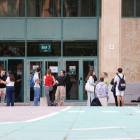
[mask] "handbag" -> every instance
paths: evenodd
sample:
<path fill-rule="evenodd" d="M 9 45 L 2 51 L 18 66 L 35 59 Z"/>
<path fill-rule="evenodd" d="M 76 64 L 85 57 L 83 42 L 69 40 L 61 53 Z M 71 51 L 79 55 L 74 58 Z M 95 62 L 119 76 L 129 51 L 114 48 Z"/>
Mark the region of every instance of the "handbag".
<path fill-rule="evenodd" d="M 85 86 L 85 90 L 87 91 L 94 92 L 94 86 L 93 86 L 88 82 L 90 81 L 88 81 Z"/>

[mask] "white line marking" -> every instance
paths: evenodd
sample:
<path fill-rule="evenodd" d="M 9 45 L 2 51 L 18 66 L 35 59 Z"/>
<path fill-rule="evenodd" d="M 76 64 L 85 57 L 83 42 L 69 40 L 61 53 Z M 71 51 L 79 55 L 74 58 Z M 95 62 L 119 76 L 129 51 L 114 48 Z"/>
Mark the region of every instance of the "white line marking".
<path fill-rule="evenodd" d="M 104 127 L 92 128 L 83 128 L 71 129 L 74 130 L 92 130 L 105 129 L 111 129 L 122 128 L 126 128 L 124 127 L 114 126 L 116 127 Z"/>
<path fill-rule="evenodd" d="M 137 110 L 138 109 L 131 107 L 127 107 L 133 110 Z"/>
<path fill-rule="evenodd" d="M 86 111 L 67 111 L 70 113 L 78 113 L 76 112 L 80 113 L 84 113 Z"/>
<path fill-rule="evenodd" d="M 140 140 L 140 138 L 107 138 L 105 139 L 80 139 L 83 140 Z M 71 140 L 78 140 L 76 139 L 68 139 Z"/>
<path fill-rule="evenodd" d="M 59 111 L 64 111 L 70 109 L 72 107 L 70 106 L 68 107 L 67 107 L 64 109 L 63 109 Z"/>
<path fill-rule="evenodd" d="M 102 111 L 102 113 L 119 113 L 119 111 Z"/>
<path fill-rule="evenodd" d="M 53 116 L 59 113 L 60 112 L 55 112 L 44 116 L 33 119 L 25 121 L 13 122 L 6 122 L 0 123 L 0 124 L 4 124 L 17 123 L 28 122 L 32 122 L 40 120 L 46 118 Z"/>

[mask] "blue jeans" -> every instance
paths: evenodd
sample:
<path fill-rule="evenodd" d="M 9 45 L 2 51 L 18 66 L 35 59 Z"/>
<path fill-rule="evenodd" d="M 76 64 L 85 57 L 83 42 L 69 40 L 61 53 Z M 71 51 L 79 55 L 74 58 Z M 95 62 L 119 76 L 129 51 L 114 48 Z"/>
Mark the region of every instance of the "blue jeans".
<path fill-rule="evenodd" d="M 40 88 L 36 87 L 34 87 L 34 106 L 38 106 L 38 102 L 39 98 Z"/>
<path fill-rule="evenodd" d="M 10 106 L 10 102 L 11 102 L 11 106 L 14 106 L 14 95 L 15 87 L 13 86 L 7 86 L 6 89 L 6 96 L 7 102 L 7 106 Z"/>

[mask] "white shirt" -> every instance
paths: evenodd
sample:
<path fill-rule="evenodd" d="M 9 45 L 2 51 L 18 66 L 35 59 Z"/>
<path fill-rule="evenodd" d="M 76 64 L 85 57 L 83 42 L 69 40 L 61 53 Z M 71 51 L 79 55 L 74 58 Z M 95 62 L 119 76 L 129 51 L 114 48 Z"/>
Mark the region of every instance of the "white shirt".
<path fill-rule="evenodd" d="M 114 82 L 117 82 L 117 86 L 119 86 L 120 78 L 117 76 L 115 76 Z M 123 78 L 123 74 L 117 74 L 122 78 Z M 125 81 L 125 77 L 124 75 L 124 79 Z"/>
<path fill-rule="evenodd" d="M 16 82 L 10 81 L 10 77 L 7 77 L 6 82 L 7 82 L 6 86 L 14 86 L 14 83 Z"/>
<path fill-rule="evenodd" d="M 35 83 L 34 87 L 36 87 L 40 88 L 40 86 L 37 82 L 37 78 L 39 81 L 39 76 L 37 72 L 34 74 L 34 83 Z"/>

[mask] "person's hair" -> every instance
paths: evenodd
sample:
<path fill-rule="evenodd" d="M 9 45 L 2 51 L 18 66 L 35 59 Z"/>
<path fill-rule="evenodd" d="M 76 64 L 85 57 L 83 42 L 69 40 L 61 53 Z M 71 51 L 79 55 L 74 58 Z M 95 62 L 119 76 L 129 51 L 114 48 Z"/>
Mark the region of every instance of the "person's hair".
<path fill-rule="evenodd" d="M 5 69 L 1 69 L 0 71 L 7 71 Z"/>
<path fill-rule="evenodd" d="M 101 77 L 100 80 L 100 82 L 104 82 L 104 78 Z"/>
<path fill-rule="evenodd" d="M 15 78 L 12 72 L 13 71 L 8 71 L 9 77 L 10 77 L 10 81 L 15 82 Z"/>
<path fill-rule="evenodd" d="M 66 72 L 64 71 L 66 70 L 60 70 L 63 72 L 64 76 Z"/>
<path fill-rule="evenodd" d="M 48 68 L 47 73 L 49 76 L 49 82 L 51 82 L 51 76 L 50 78 L 51 73 L 51 69 L 49 69 Z"/>
<path fill-rule="evenodd" d="M 40 72 L 41 70 L 41 68 L 39 67 L 37 67 L 37 72 Z"/>
<path fill-rule="evenodd" d="M 122 68 L 118 68 L 118 72 L 121 73 L 122 73 L 123 69 L 122 71 Z"/>
<path fill-rule="evenodd" d="M 91 75 L 94 79 L 93 72 L 95 71 L 91 70 L 90 70 L 86 78 L 86 80 L 87 82 L 89 78 Z"/>
<path fill-rule="evenodd" d="M 102 73 L 107 77 L 108 77 L 108 74 L 105 72 Z"/>

